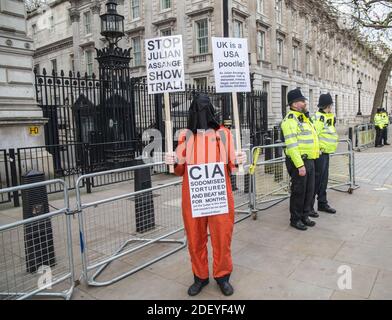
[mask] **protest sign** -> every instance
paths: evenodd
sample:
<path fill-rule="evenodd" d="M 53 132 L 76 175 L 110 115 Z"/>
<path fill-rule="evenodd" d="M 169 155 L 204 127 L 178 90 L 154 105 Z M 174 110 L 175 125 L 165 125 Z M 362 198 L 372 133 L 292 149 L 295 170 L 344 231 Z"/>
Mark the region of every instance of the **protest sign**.
<path fill-rule="evenodd" d="M 212 37 L 214 68 L 216 92 L 220 93 L 227 92 L 247 92 L 251 91 L 250 82 L 247 39 L 241 38 L 224 38 Z"/>
<path fill-rule="evenodd" d="M 184 73 L 182 35 L 175 35 L 173 36 L 163 37 L 145 40 L 146 59 L 147 69 L 147 80 L 148 94 L 164 93 L 166 145 L 166 151 L 173 152 L 173 144 L 172 125 L 170 113 L 170 103 L 169 92 L 185 91 Z M 174 172 L 173 166 L 169 166 L 170 173 Z"/>
<path fill-rule="evenodd" d="M 148 93 L 151 94 L 182 91 L 185 91 L 184 75 L 183 52 L 182 35 L 175 35 L 173 36 L 163 37 L 145 40 L 147 76 Z"/>
<path fill-rule="evenodd" d="M 233 110 L 235 129 L 236 150 L 241 152 L 240 127 L 238 108 L 237 92 L 247 92 L 251 91 L 250 82 L 247 39 L 241 38 L 224 38 L 212 37 L 213 52 L 214 68 L 216 91 L 220 93 L 227 92 L 232 92 Z M 243 166 L 239 165 L 239 170 L 240 174 L 244 172 Z"/>
<path fill-rule="evenodd" d="M 196 218 L 199 217 L 223 214 L 228 213 L 228 202 L 226 184 L 226 175 L 223 161 L 218 163 L 208 163 L 188 166 L 188 172 L 190 196 L 192 212 L 192 217 Z"/>

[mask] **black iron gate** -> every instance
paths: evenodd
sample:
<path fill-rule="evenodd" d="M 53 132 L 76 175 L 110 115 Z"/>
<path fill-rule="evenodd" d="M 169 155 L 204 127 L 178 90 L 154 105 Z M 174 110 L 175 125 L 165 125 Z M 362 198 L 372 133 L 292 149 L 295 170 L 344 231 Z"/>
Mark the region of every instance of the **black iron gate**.
<path fill-rule="evenodd" d="M 164 136 L 163 95 L 148 95 L 146 77 L 138 78 L 115 77 L 109 80 L 97 79 L 94 74 L 90 76 L 69 72 L 67 77 L 63 71 L 58 74 L 53 72 L 49 76 L 44 68 L 42 74 L 35 73 L 35 84 L 37 101 L 48 121 L 45 127 L 45 146 L 30 148 L 19 148 L 17 152 L 19 175 L 31 167 L 45 172 L 47 178 L 65 178 L 72 189 L 78 176 L 82 174 L 130 166 L 133 160 L 142 153 L 143 147 L 149 142 L 142 140 L 144 131 L 148 129 L 158 129 Z M 247 93 L 237 93 L 241 129 L 249 129 L 252 145 L 260 144 L 267 129 L 267 93 L 260 91 L 254 91 Z M 186 85 L 185 92 L 170 93 L 171 113 L 174 133 L 186 127 L 188 110 L 195 93 L 202 92 L 209 95 L 215 107 L 217 118 L 222 121 L 222 108 L 225 96 L 216 92 L 214 87 L 202 87 Z M 89 182 L 88 189 L 108 184 L 133 179 L 130 175 L 115 176 L 109 181 L 94 180 Z M 50 190 L 55 192 L 60 190 Z"/>

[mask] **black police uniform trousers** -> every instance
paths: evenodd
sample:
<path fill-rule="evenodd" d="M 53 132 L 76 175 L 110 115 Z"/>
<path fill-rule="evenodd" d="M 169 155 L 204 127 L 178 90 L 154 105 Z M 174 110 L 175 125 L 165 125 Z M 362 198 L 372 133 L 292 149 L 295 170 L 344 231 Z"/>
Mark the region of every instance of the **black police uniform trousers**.
<path fill-rule="evenodd" d="M 315 198 L 317 194 L 318 201 L 318 208 L 324 208 L 328 205 L 327 196 L 327 190 L 329 174 L 329 160 L 330 156 L 326 153 L 322 153 L 319 158 L 315 160 L 315 191 L 314 196 L 312 202 L 312 208 L 314 208 Z"/>
<path fill-rule="evenodd" d="M 377 146 L 382 145 L 383 129 L 382 129 L 377 126 L 376 129 L 376 135 L 375 146 Z"/>
<path fill-rule="evenodd" d="M 388 135 L 388 128 L 387 126 L 383 128 L 382 131 L 382 138 L 381 140 L 384 145 L 389 142 L 387 141 Z"/>
<path fill-rule="evenodd" d="M 294 223 L 300 220 L 305 220 L 308 216 L 311 210 L 311 204 L 313 199 L 315 184 L 315 169 L 314 160 L 307 159 L 303 159 L 306 170 L 306 176 L 299 176 L 298 170 L 293 163 L 290 158 L 286 157 L 286 164 L 287 170 L 290 175 L 291 179 L 290 213 L 290 221 Z"/>

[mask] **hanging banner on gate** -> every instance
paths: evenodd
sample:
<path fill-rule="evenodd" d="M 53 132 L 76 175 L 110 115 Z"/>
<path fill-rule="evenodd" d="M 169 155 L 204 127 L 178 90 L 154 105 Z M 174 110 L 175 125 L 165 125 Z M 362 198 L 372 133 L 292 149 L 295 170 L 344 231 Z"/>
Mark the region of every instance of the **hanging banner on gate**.
<path fill-rule="evenodd" d="M 222 93 L 223 92 L 251 92 L 250 81 L 247 38 L 232 38 L 212 37 L 214 68 L 216 92 Z"/>
<path fill-rule="evenodd" d="M 224 165 L 223 161 L 218 163 L 210 163 L 194 165 L 188 165 L 188 172 L 190 196 L 192 212 L 192 217 L 196 218 L 206 216 L 216 215 L 228 213 L 228 204 L 226 184 L 226 178 Z"/>
<path fill-rule="evenodd" d="M 162 37 L 145 40 L 145 47 L 147 71 L 147 77 L 148 93 L 151 94 L 185 91 L 184 72 L 182 36 L 183 35 L 175 35 L 173 36 Z"/>

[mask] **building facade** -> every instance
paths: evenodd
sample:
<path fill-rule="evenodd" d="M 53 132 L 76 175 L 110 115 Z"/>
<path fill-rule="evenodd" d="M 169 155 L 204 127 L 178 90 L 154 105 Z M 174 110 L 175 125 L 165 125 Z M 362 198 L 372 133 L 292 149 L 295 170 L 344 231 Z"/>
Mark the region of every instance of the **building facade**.
<path fill-rule="evenodd" d="M 310 111 L 316 111 L 319 93 L 330 92 L 334 98 L 336 111 L 339 120 L 344 123 L 356 119 L 360 95 L 362 115 L 370 115 L 379 75 L 385 60 L 383 54 L 370 48 L 330 14 L 323 0 L 229 0 L 229 32 L 231 37 L 243 37 L 248 39 L 250 70 L 254 75 L 253 88 L 268 91 L 269 121 L 270 126 L 278 124 L 287 111 L 286 95 L 289 90 L 299 87 L 309 99 Z M 131 71 L 134 76 L 145 75 L 144 39 L 161 36 L 183 34 L 186 82 L 201 85 L 213 85 L 214 81 L 211 36 L 223 36 L 223 0 L 118 0 L 118 12 L 125 16 L 125 36 L 118 44 L 124 48 L 132 47 Z M 106 45 L 105 40 L 100 34 L 100 15 L 106 11 L 105 0 L 52 0 L 49 4 L 30 13 L 28 17 L 29 32 L 35 43 L 34 63 L 37 70 L 68 70 L 97 73 L 98 67 L 94 48 L 101 48 Z M 360 93 L 356 85 L 359 79 L 363 82 Z M 391 100 L 387 98 L 384 103 L 392 107 Z"/>
<path fill-rule="evenodd" d="M 17 148 L 32 146 L 42 145 L 44 140 L 43 127 L 47 120 L 43 118 L 42 110 L 38 107 L 35 99 L 34 78 L 32 71 L 33 59 L 33 41 L 26 36 L 27 31 L 25 6 L 22 0 L 2 0 L 0 3 L 0 134 L 1 140 L 0 145 L 0 149 Z M 0 160 L 0 176 L 2 181 L 4 176 L 1 171 L 4 166 L 2 165 L 3 157 Z"/>

